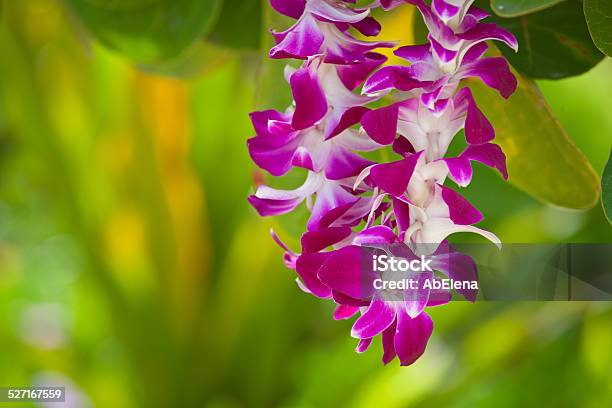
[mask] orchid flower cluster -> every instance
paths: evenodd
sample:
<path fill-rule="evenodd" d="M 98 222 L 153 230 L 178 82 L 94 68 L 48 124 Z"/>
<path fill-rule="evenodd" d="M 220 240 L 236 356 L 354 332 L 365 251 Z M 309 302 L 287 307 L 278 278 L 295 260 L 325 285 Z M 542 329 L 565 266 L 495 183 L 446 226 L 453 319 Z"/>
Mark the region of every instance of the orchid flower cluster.
<path fill-rule="evenodd" d="M 289 213 L 304 202 L 311 213 L 301 240 L 301 254 L 291 250 L 272 232 L 273 238 L 285 250 L 284 263 L 296 271 L 299 288 L 315 296 L 335 302 L 334 319 L 347 319 L 359 313 L 350 333 L 358 340 L 357 352 L 365 352 L 375 337 L 381 334 L 385 365 L 397 356 L 401 365 L 410 365 L 422 355 L 433 330 L 433 321 L 424 309 L 449 302 L 452 294 L 446 290 L 423 289 L 398 291 L 376 290 L 371 283 L 380 273 L 367 267 L 370 254 L 386 253 L 411 259 L 425 254 L 433 259 L 434 270 L 455 280 L 476 279 L 476 266 L 470 257 L 455 251 L 447 241 L 448 235 L 459 232 L 474 232 L 501 246 L 498 237 L 473 225 L 484 219 L 482 214 L 445 181 L 449 179 L 461 188 L 469 185 L 473 174 L 471 162 L 477 161 L 496 169 L 507 180 L 505 155 L 494 141 L 494 129 L 477 105 L 469 87 L 461 87 L 462 79 L 476 77 L 508 99 L 518 85 L 504 58 L 484 56 L 488 40 L 501 41 L 516 51 L 518 43 L 512 33 L 483 21 L 488 14 L 472 5 L 474 0 L 432 0 L 430 6 L 422 0 L 378 0 L 366 7 L 357 7 L 354 0 L 270 0 L 277 12 L 297 20 L 287 31 L 273 33 L 276 42 L 269 57 L 302 60 L 300 68 L 286 67 L 284 75 L 292 91 L 293 103 L 283 112 L 272 110 L 253 112 L 250 117 L 257 135 L 247 142 L 252 161 L 273 176 L 283 176 L 296 166 L 307 170 L 304 184 L 293 190 L 278 190 L 262 184 L 248 200 L 262 217 Z M 400 66 L 385 66 L 386 58 L 373 50 L 397 47 L 395 42 L 365 41 L 355 38 L 355 31 L 366 37 L 376 36 L 382 27 L 371 15 L 371 10 L 379 7 L 386 11 L 407 3 L 419 8 L 429 32 L 427 44 L 399 47 L 393 52 L 408 63 Z M 366 159 L 362 153 L 390 147 L 399 159 L 381 164 Z M 458 157 L 446 157 L 449 145 L 462 129 L 468 146 Z M 458 293 L 470 301 L 476 301 L 476 290 L 462 290 Z M 371 103 L 393 99 L 393 103 L 372 110 Z M 421 274 L 421 278 L 440 279 L 434 275 Z"/>

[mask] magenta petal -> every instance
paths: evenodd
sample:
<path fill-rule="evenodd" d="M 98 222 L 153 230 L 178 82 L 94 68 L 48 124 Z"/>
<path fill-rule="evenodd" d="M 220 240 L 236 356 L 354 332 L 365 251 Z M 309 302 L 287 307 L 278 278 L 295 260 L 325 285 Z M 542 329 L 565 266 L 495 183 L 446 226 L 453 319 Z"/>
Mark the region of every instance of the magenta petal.
<path fill-rule="evenodd" d="M 433 331 L 433 322 L 428 314 L 424 312 L 412 319 L 405 311 L 398 311 L 398 319 L 396 333 L 394 339 L 394 348 L 402 366 L 407 366 L 412 364 L 424 353 L 429 339 Z"/>
<path fill-rule="evenodd" d="M 292 254 L 296 255 L 295 254 L 280 238 L 272 228 L 270 230 L 270 234 L 275 243 L 281 248 L 288 253 Z"/>
<path fill-rule="evenodd" d="M 364 114 L 361 120 L 361 123 L 364 129 L 370 138 L 380 144 L 385 145 L 391 144 L 395 139 L 397 132 L 398 113 L 399 109 L 397 103 L 389 106 L 370 111 Z"/>
<path fill-rule="evenodd" d="M 371 17 L 365 17 L 362 21 L 352 24 L 352 26 L 365 36 L 375 36 L 379 34 L 381 30 L 381 26 L 379 22 L 375 19 Z"/>
<path fill-rule="evenodd" d="M 459 185 L 463 187 L 467 186 L 471 180 L 473 172 L 470 160 L 478 161 L 482 163 L 498 170 L 504 179 L 508 179 L 508 174 L 506 164 L 506 157 L 502 150 L 498 145 L 490 143 L 475 145 L 470 145 L 459 157 L 443 159 L 448 167 L 451 178 Z"/>
<path fill-rule="evenodd" d="M 428 61 L 431 59 L 430 46 L 429 44 L 424 44 L 422 45 L 415 45 L 405 46 L 397 48 L 394 52 L 395 55 L 406 60 L 411 63 L 422 62 Z"/>
<path fill-rule="evenodd" d="M 305 254 L 301 255 L 296 262 L 296 271 L 307 289 L 316 296 L 322 298 L 327 298 L 331 297 L 331 289 L 320 281 L 317 276 L 319 269 L 324 262 L 333 254 L 329 252 L 320 252 L 322 253 Z"/>
<path fill-rule="evenodd" d="M 416 152 L 410 141 L 404 137 L 399 137 L 393 142 L 392 147 L 393 151 L 398 154 L 402 156 L 406 156 L 407 152 L 408 153 L 412 154 Z"/>
<path fill-rule="evenodd" d="M 371 94 L 379 92 L 393 88 L 394 84 L 392 80 L 392 72 L 398 69 L 408 69 L 408 67 L 387 66 L 383 67 L 371 75 L 366 81 L 363 87 L 362 93 Z"/>
<path fill-rule="evenodd" d="M 335 290 L 343 293 L 355 299 L 365 299 L 370 297 L 373 292 L 373 282 L 376 276 L 371 269 L 371 260 L 367 255 L 370 253 L 357 246 L 351 245 L 333 252 L 332 254 L 321 267 L 318 272 L 318 278 L 326 285 Z"/>
<path fill-rule="evenodd" d="M 303 198 L 288 199 L 284 200 L 265 199 L 259 198 L 254 195 L 248 197 L 249 202 L 261 216 L 271 216 L 284 214 L 289 212 L 296 208 L 303 200 Z"/>
<path fill-rule="evenodd" d="M 314 17 L 307 12 L 295 25 L 285 32 L 279 33 L 273 33 L 278 44 L 270 50 L 270 58 L 290 58 L 305 59 L 310 56 L 316 55 L 319 51 L 324 41 L 324 35 L 320 30 Z"/>
<path fill-rule="evenodd" d="M 426 281 L 433 279 L 434 276 L 432 272 L 422 272 L 418 273 L 409 273 L 407 276 L 417 282 L 418 289 L 408 289 L 404 291 L 404 309 L 409 316 L 413 318 L 419 315 L 423 311 L 427 304 L 429 299 L 430 289 L 424 287 Z"/>
<path fill-rule="evenodd" d="M 446 163 L 450 176 L 458 185 L 462 187 L 466 187 L 471 181 L 473 174 L 472 166 L 469 160 L 465 158 L 461 157 L 455 158 L 447 158 L 442 160 Z"/>
<path fill-rule="evenodd" d="M 334 311 L 333 316 L 334 320 L 342 320 L 347 319 L 353 316 L 358 312 L 359 308 L 357 307 L 350 306 L 344 305 L 341 304 L 336 307 Z"/>
<path fill-rule="evenodd" d="M 438 17 L 444 21 L 448 21 L 454 17 L 459 13 L 460 9 L 459 7 L 453 5 L 448 3 L 444 0 L 432 0 L 432 10 L 436 13 Z"/>
<path fill-rule="evenodd" d="M 353 239 L 353 244 L 366 247 L 377 247 L 387 245 L 394 243 L 397 239 L 397 237 L 391 228 L 384 226 L 376 226 L 368 228 L 362 231 Z"/>
<path fill-rule="evenodd" d="M 384 352 L 382 360 L 384 365 L 386 365 L 394 359 L 396 355 L 395 350 L 394 344 L 394 340 L 396 332 L 396 321 L 394 321 L 388 328 L 383 331 L 382 336 L 382 343 Z"/>
<path fill-rule="evenodd" d="M 334 128 L 330 131 L 328 136 L 325 138 L 328 139 L 338 135 L 348 128 L 360 122 L 362 118 L 370 109 L 360 106 L 354 106 L 343 112 L 338 122 Z"/>
<path fill-rule="evenodd" d="M 351 24 L 344 22 L 334 22 L 335 26 L 342 32 L 345 33 L 350 29 L 351 25 Z M 325 21 L 324 19 L 321 21 Z"/>
<path fill-rule="evenodd" d="M 336 303 L 340 305 L 350 306 L 358 308 L 370 305 L 370 300 L 355 299 L 343 293 L 336 290 L 332 290 L 332 297 Z"/>
<path fill-rule="evenodd" d="M 475 41 L 495 40 L 502 41 L 515 51 L 518 51 L 518 43 L 515 36 L 510 32 L 492 23 L 480 23 L 472 29 L 457 35 L 460 39 Z"/>
<path fill-rule="evenodd" d="M 306 2 L 305 0 L 270 0 L 271 6 L 278 12 L 286 16 L 296 19 L 300 18 L 304 11 Z"/>
<path fill-rule="evenodd" d="M 442 189 L 442 198 L 449 208 L 450 218 L 453 223 L 459 225 L 471 225 L 483 220 L 483 215 L 474 207 L 461 195 L 448 187 L 440 186 Z"/>
<path fill-rule="evenodd" d="M 268 132 L 270 136 L 275 138 L 282 137 L 286 136 L 288 134 L 295 133 L 299 133 L 294 129 L 293 129 L 290 123 L 292 117 L 289 117 L 289 120 L 272 120 L 272 119 L 268 121 Z"/>
<path fill-rule="evenodd" d="M 488 143 L 486 144 L 469 146 L 461 155 L 461 156 L 471 160 L 475 160 L 494 168 L 498 170 L 503 177 L 507 180 L 508 178 L 508 174 L 506 164 L 506 157 L 500 146 L 492 143 Z"/>
<path fill-rule="evenodd" d="M 348 64 L 361 63 L 367 58 L 366 54 L 377 48 L 390 48 L 395 46 L 396 42 L 370 42 L 360 41 L 347 34 L 343 33 L 344 37 L 336 46 L 328 46 L 325 51 L 325 62 L 333 64 Z"/>
<path fill-rule="evenodd" d="M 371 338 L 367 338 L 369 339 L 362 339 L 360 340 L 356 349 L 357 353 L 362 353 L 366 351 L 369 347 L 373 339 Z"/>
<path fill-rule="evenodd" d="M 346 23 L 357 23 L 367 17 L 369 13 L 369 10 L 364 10 L 360 12 L 347 7 L 342 3 L 317 0 L 307 2 L 307 11 L 319 17 L 322 21 Z"/>
<path fill-rule="evenodd" d="M 354 207 L 357 202 L 353 203 L 350 203 L 339 206 L 330 210 L 324 215 L 320 219 L 318 224 L 318 228 L 324 228 L 328 227 L 336 222 L 348 213 L 350 212 L 349 210 Z"/>
<path fill-rule="evenodd" d="M 249 114 L 253 127 L 257 135 L 262 135 L 269 136 L 269 130 L 268 125 L 269 121 L 286 121 L 290 120 L 290 116 L 286 114 L 279 112 L 275 110 L 266 110 L 262 111 L 256 111 Z"/>
<path fill-rule="evenodd" d="M 351 228 L 344 226 L 339 227 L 332 227 L 319 230 L 307 232 L 301 236 L 302 253 L 313 253 L 321 251 L 329 246 L 339 242 L 348 237 L 351 233 Z"/>
<path fill-rule="evenodd" d="M 507 61 L 502 57 L 494 57 L 492 58 L 485 58 L 480 60 L 473 64 L 471 64 L 462 72 L 462 76 L 474 76 L 478 77 L 488 86 L 499 91 L 502 96 L 507 99 L 513 94 L 517 87 L 517 80 L 510 70 Z"/>
<path fill-rule="evenodd" d="M 428 37 L 431 44 L 433 51 L 439 60 L 445 63 L 447 63 L 455 59 L 458 55 L 458 51 L 449 50 L 444 47 L 434 39 L 431 33 Z"/>
<path fill-rule="evenodd" d="M 410 181 L 418 160 L 422 153 L 422 151 L 397 162 L 386 163 L 374 166 L 370 172 L 370 176 L 375 184 L 390 195 L 397 197 L 403 195 Z"/>
<path fill-rule="evenodd" d="M 291 165 L 297 167 L 308 169 L 314 172 L 314 166 L 313 159 L 310 154 L 309 150 L 302 146 L 300 146 L 296 149 L 292 158 Z"/>
<path fill-rule="evenodd" d="M 432 113 L 438 114 L 442 114 L 445 111 L 449 104 L 449 99 L 439 99 L 434 102 L 432 110 L 431 108 Z"/>
<path fill-rule="evenodd" d="M 295 102 L 295 110 L 292 120 L 292 127 L 295 129 L 304 129 L 310 127 L 320 120 L 327 112 L 327 102 L 323 91 L 315 74 L 310 72 L 309 67 L 305 67 L 298 70 L 291 75 L 290 82 L 292 92 Z"/>
<path fill-rule="evenodd" d="M 471 6 L 468 12 L 468 15 L 472 15 L 473 16 L 479 21 L 484 19 L 490 16 L 491 15 L 479 7 L 472 5 L 474 6 Z"/>
<path fill-rule="evenodd" d="M 288 269 L 292 269 L 295 270 L 295 266 L 297 259 L 297 255 L 295 254 L 290 253 L 286 252 L 283 256 L 283 262 Z"/>
<path fill-rule="evenodd" d="M 316 200 L 312 209 L 311 215 L 307 224 L 307 228 L 310 232 L 324 227 L 323 222 L 322 222 L 329 213 L 337 209 L 356 202 L 358 197 L 350 193 L 336 183 L 328 182 L 321 188 L 317 192 Z"/>
<path fill-rule="evenodd" d="M 297 148 L 298 142 L 295 138 L 296 134 L 290 134 L 283 138 L 279 137 L 272 140 L 272 144 L 276 144 L 278 140 L 284 140 L 285 144 L 278 147 L 271 145 L 271 137 L 258 136 L 247 141 L 247 146 L 252 160 L 261 168 L 267 171 L 274 176 L 280 176 L 286 173 L 290 170 Z"/>
<path fill-rule="evenodd" d="M 488 46 L 486 42 L 482 42 L 474 45 L 466 52 L 461 61 L 462 64 L 472 63 L 480 59 L 488 49 Z"/>
<path fill-rule="evenodd" d="M 407 92 L 419 88 L 424 88 L 429 86 L 433 83 L 430 81 L 423 81 L 419 79 L 419 76 L 422 72 L 423 68 L 417 65 L 421 65 L 430 66 L 427 64 L 418 64 L 418 63 L 408 67 L 397 67 L 397 69 L 391 71 L 389 74 L 390 79 L 394 87 L 398 90 Z"/>
<path fill-rule="evenodd" d="M 464 102 L 467 103 L 467 114 L 465 124 L 465 128 L 466 140 L 471 144 L 480 144 L 489 142 L 494 139 L 495 135 L 494 128 L 483 113 L 479 109 L 474 99 L 470 89 L 466 87 L 467 88 L 462 88 L 455 98 L 455 103 L 459 104 Z"/>
<path fill-rule="evenodd" d="M 381 5 L 384 10 L 389 10 L 405 3 L 406 0 L 379 0 L 380 5 Z"/>
<path fill-rule="evenodd" d="M 410 225 L 410 214 L 409 209 L 410 211 L 409 205 L 402 201 L 394 197 L 392 200 L 393 202 L 393 208 L 395 216 L 397 223 L 398 230 L 402 233 L 406 231 Z"/>
<path fill-rule="evenodd" d="M 338 180 L 358 175 L 363 169 L 373 164 L 373 162 L 365 159 L 349 150 L 342 148 L 335 148 L 330 155 L 329 160 L 325 168 L 325 174 L 328 180 Z"/>
<path fill-rule="evenodd" d="M 381 66 L 387 59 L 385 56 L 377 53 L 367 53 L 362 63 L 343 65 L 338 65 L 336 69 L 339 77 L 343 83 L 348 89 L 353 90 L 362 84 L 374 70 Z"/>
<path fill-rule="evenodd" d="M 420 101 L 431 110 L 435 110 L 436 106 L 437 103 L 441 93 L 443 91 L 443 87 L 437 87 L 431 92 L 426 92 L 420 95 Z"/>
<path fill-rule="evenodd" d="M 377 335 L 389 327 L 393 322 L 395 318 L 395 312 L 394 308 L 387 304 L 382 300 L 374 298 L 366 311 L 355 323 L 352 328 L 351 335 L 353 337 L 361 339 L 371 338 Z"/>

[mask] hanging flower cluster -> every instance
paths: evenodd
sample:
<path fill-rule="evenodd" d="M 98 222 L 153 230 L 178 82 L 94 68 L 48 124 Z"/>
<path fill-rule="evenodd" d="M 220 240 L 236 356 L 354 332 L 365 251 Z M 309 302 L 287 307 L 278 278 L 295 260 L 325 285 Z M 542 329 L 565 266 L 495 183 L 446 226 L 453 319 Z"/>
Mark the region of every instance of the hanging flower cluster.
<path fill-rule="evenodd" d="M 256 135 L 247 142 L 252 161 L 274 176 L 282 176 L 296 166 L 307 170 L 304 184 L 293 190 L 278 190 L 262 184 L 248 200 L 262 217 L 289 213 L 304 202 L 310 212 L 299 254 L 287 248 L 273 232 L 273 238 L 285 251 L 285 264 L 296 271 L 299 288 L 310 294 L 337 303 L 334 319 L 344 319 L 360 314 L 350 333 L 358 340 L 357 352 L 364 352 L 375 337 L 381 333 L 385 365 L 397 356 L 403 366 L 411 364 L 423 354 L 434 325 L 425 308 L 447 303 L 451 297 L 450 291 L 433 289 L 403 290 L 376 289 L 373 283 L 381 274 L 369 267 L 371 256 L 384 253 L 408 259 L 429 255 L 434 270 L 457 281 L 476 280 L 476 268 L 471 258 L 454 250 L 445 239 L 455 232 L 475 232 L 500 245 L 497 236 L 474 226 L 484 216 L 454 189 L 444 185 L 447 178 L 462 188 L 472 180 L 472 160 L 494 168 L 507 178 L 505 155 L 494 141 L 494 129 L 479 109 L 468 86 L 461 88 L 461 79 L 476 77 L 508 99 L 518 85 L 503 57 L 484 57 L 488 40 L 498 40 L 517 50 L 515 36 L 493 24 L 481 22 L 488 15 L 472 5 L 473 0 L 432 0 L 431 7 L 422 0 L 379 0 L 364 8 L 355 7 L 355 0 L 270 0 L 275 11 L 298 20 L 286 32 L 272 32 L 276 41 L 269 57 L 304 60 L 299 69 L 287 68 L 284 74 L 295 100 L 285 112 L 269 110 L 250 114 Z M 383 66 L 387 58 L 372 51 L 382 47 L 395 47 L 397 43 L 362 41 L 352 35 L 355 30 L 366 36 L 376 36 L 382 27 L 370 14 L 372 8 L 388 10 L 407 2 L 418 8 L 429 30 L 428 44 L 400 47 L 393 52 L 409 63 L 401 66 Z M 376 163 L 364 158 L 362 153 L 389 147 L 399 156 L 394 162 Z M 446 157 L 448 146 L 462 129 L 468 146 L 458 157 Z M 366 106 L 392 92 L 396 102 L 373 110 Z M 476 301 L 476 290 L 464 289 L 457 291 L 468 300 Z M 420 273 L 415 279 L 440 279 L 432 273 Z"/>

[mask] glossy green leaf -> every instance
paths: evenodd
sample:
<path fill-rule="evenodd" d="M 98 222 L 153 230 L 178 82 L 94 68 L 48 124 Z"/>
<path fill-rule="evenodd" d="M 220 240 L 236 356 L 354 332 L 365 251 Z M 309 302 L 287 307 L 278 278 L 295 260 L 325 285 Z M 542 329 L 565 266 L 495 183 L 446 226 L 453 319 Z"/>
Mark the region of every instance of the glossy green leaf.
<path fill-rule="evenodd" d="M 106 46 L 119 52 L 139 63 L 152 63 L 163 62 L 177 57 L 191 45 L 208 33 L 218 16 L 222 0 L 129 0 L 125 1 L 113 0 L 66 0 L 74 15 L 80 20 L 87 30 Z"/>
<path fill-rule="evenodd" d="M 608 0 L 584 0 L 584 11 L 589 30 L 596 46 L 608 56 L 612 56 L 612 1 Z"/>
<path fill-rule="evenodd" d="M 536 12 L 553 6 L 565 0 L 491 0 L 491 8 L 496 14 L 502 17 L 516 17 Z"/>
<path fill-rule="evenodd" d="M 262 1 L 258 0 L 224 0 L 220 15 L 208 39 L 220 45 L 241 49 L 259 49 L 261 44 L 262 26 L 263 18 Z"/>
<path fill-rule="evenodd" d="M 612 150 L 610 156 L 607 163 L 602 176 L 602 204 L 608 221 L 612 224 Z"/>
<path fill-rule="evenodd" d="M 472 87 L 479 106 L 492 123 L 496 131 L 496 140 L 506 153 L 510 182 L 519 188 L 541 201 L 562 207 L 577 209 L 589 209 L 597 203 L 600 191 L 599 178 L 586 158 L 577 148 L 560 124 L 534 82 L 517 74 L 519 86 L 515 94 L 507 100 L 502 99 L 497 93 L 479 82 L 474 82 Z"/>
<path fill-rule="evenodd" d="M 603 55 L 593 43 L 583 16 L 582 3 L 577 0 L 567 0 L 553 7 L 536 13 L 509 19 L 493 16 L 491 20 L 511 31 L 517 37 L 519 44 L 519 52 L 515 53 L 507 47 L 501 47 L 501 51 L 514 67 L 530 77 L 535 78 L 557 79 L 581 74 L 589 70 L 603 59 Z"/>

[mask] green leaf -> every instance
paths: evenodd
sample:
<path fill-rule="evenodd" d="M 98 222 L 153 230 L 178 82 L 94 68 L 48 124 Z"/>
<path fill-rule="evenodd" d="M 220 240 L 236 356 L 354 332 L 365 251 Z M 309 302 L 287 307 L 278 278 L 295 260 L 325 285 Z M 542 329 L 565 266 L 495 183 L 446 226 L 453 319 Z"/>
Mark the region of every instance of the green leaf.
<path fill-rule="evenodd" d="M 501 47 L 502 53 L 516 69 L 533 78 L 557 79 L 581 74 L 589 70 L 603 59 L 603 55 L 594 45 L 589 33 L 583 14 L 581 1 L 575 0 L 568 0 L 546 10 L 516 18 L 508 19 L 492 16 L 491 20 L 511 31 L 517 37 L 519 44 L 519 52 L 515 53 L 507 47 Z"/>
<path fill-rule="evenodd" d="M 609 222 L 612 224 L 612 150 L 611 153 L 603 173 L 602 178 L 602 203 L 604 211 Z"/>
<path fill-rule="evenodd" d="M 541 201 L 563 207 L 575 209 L 589 209 L 597 203 L 600 191 L 599 178 L 586 158 L 577 148 L 560 124 L 534 82 L 516 73 L 519 84 L 516 93 L 507 100 L 502 99 L 497 93 L 479 82 L 473 81 L 472 87 L 479 106 L 492 123 L 496 131 L 496 143 L 500 144 L 506 154 L 509 173 L 509 181 L 517 187 Z"/>
<path fill-rule="evenodd" d="M 219 18 L 208 39 L 220 45 L 241 49 L 259 49 L 261 44 L 262 26 L 263 18 L 262 1 L 258 0 L 224 0 L 223 6 L 221 10 Z"/>
<path fill-rule="evenodd" d="M 521 16 L 539 11 L 553 6 L 565 0 L 490 0 L 492 10 L 499 16 L 508 18 Z"/>
<path fill-rule="evenodd" d="M 106 46 L 127 56 L 136 62 L 149 64 L 166 61 L 176 58 L 190 46 L 207 33 L 217 19 L 222 0 L 109 0 L 65 0 L 77 18 L 83 23 L 87 30 Z"/>
<path fill-rule="evenodd" d="M 612 1 L 608 0 L 584 0 L 584 11 L 589 30 L 596 46 L 608 56 L 612 56 Z"/>
<path fill-rule="evenodd" d="M 428 40 L 427 37 L 429 33 L 429 30 L 425 24 L 423 19 L 420 13 L 415 10 L 412 17 L 412 27 L 414 42 L 417 44 L 422 44 L 427 43 Z"/>

